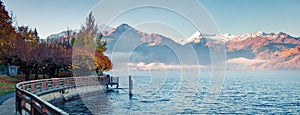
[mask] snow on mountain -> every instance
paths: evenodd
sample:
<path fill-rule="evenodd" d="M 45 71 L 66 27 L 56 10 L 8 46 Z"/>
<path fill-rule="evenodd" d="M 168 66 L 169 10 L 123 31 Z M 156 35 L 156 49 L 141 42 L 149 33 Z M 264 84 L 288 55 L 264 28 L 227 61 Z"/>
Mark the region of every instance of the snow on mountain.
<path fill-rule="evenodd" d="M 273 68 L 278 69 L 285 68 L 287 69 L 292 68 L 300 69 L 300 55 L 300 37 L 294 37 L 282 32 L 278 33 L 267 33 L 260 31 L 251 33 L 235 34 L 207 34 L 197 31 L 189 37 L 185 39 L 176 41 L 175 40 L 156 33 L 148 33 L 137 30 L 133 27 L 127 24 L 122 24 L 115 28 L 109 28 L 102 31 L 103 39 L 107 41 L 107 54 L 114 55 L 114 57 L 118 56 L 118 58 L 114 58 L 113 63 L 122 63 L 124 58 L 128 59 L 129 55 L 130 57 L 129 62 L 135 64 L 137 68 L 142 68 L 142 66 L 149 67 L 158 66 L 162 66 L 162 64 L 171 65 L 180 64 L 182 60 L 187 64 L 194 65 L 195 63 L 193 59 L 199 60 L 197 64 L 209 66 L 212 62 L 210 53 L 211 49 L 218 49 L 220 43 L 225 45 L 226 49 L 226 58 L 228 59 L 227 68 L 235 68 L 239 69 L 244 66 L 254 68 L 271 69 Z M 63 32 L 58 34 L 54 34 L 50 36 L 51 40 L 56 40 L 65 41 L 67 32 Z M 129 46 L 133 44 L 139 44 L 139 46 L 135 48 L 133 53 Z M 185 57 L 181 60 L 179 57 Z M 196 55 L 194 58 L 191 56 Z"/>
<path fill-rule="evenodd" d="M 199 43 L 203 37 L 202 38 L 202 33 L 200 31 L 196 31 L 195 33 L 188 38 L 184 40 L 180 40 L 176 41 L 178 43 L 182 45 L 184 45 L 188 43 L 194 42 L 195 43 Z"/>
<path fill-rule="evenodd" d="M 184 40 L 182 40 L 176 41 L 179 43 L 183 45 L 187 44 L 188 43 L 199 43 L 203 37 L 204 38 L 207 40 L 209 40 L 218 41 L 222 43 L 226 43 L 230 41 L 242 41 L 247 39 L 248 38 L 254 38 L 259 36 L 262 37 L 266 37 L 270 34 L 267 34 L 261 31 L 256 32 L 252 33 L 245 33 L 238 35 L 240 34 L 227 34 L 229 33 L 223 34 L 218 34 L 220 35 L 212 34 L 206 34 L 199 32 L 201 31 L 196 31 L 195 33 L 188 38 Z"/>
<path fill-rule="evenodd" d="M 204 38 L 203 37 L 200 31 L 196 31 L 192 36 L 186 39 L 187 42 L 192 42 L 199 43 L 200 39 Z"/>
<path fill-rule="evenodd" d="M 62 43 L 67 41 L 71 39 L 67 39 L 70 38 L 74 38 L 77 34 L 79 31 L 79 29 L 75 29 L 73 30 L 69 30 L 63 31 L 57 34 L 52 34 L 50 35 L 46 38 L 47 42 L 58 43 Z"/>

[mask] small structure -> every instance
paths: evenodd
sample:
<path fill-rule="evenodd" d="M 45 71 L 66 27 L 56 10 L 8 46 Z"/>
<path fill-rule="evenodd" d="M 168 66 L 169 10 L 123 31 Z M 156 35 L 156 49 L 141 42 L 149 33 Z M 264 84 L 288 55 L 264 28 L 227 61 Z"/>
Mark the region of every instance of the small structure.
<path fill-rule="evenodd" d="M 8 69 L 9 75 L 10 76 L 16 76 L 18 71 L 18 70 L 17 66 L 9 66 L 9 71 Z"/>
<path fill-rule="evenodd" d="M 107 85 L 110 85 L 112 87 L 114 85 L 116 85 L 116 88 L 119 88 L 119 77 L 110 77 L 109 81 Z"/>
<path fill-rule="evenodd" d="M 116 88 L 119 88 L 119 77 L 113 77 L 109 75 L 104 75 L 106 76 L 100 76 L 101 81 L 104 81 L 106 85 L 106 88 L 110 88 L 108 87 L 110 84 L 110 87 L 113 87 L 113 85 L 116 85 Z"/>

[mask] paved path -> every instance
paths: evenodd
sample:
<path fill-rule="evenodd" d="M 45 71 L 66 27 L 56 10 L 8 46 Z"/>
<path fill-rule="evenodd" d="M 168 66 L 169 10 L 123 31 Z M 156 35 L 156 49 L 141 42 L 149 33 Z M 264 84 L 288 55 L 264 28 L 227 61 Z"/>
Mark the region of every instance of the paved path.
<path fill-rule="evenodd" d="M 4 95 L 0 96 L 0 115 L 15 115 L 15 93 L 13 93 L 15 92 Z"/>
<path fill-rule="evenodd" d="M 15 92 L 10 92 L 12 93 L 8 93 L 0 96 L 0 105 L 1 105 L 8 99 L 14 96 L 15 96 Z"/>
<path fill-rule="evenodd" d="M 10 98 L 1 105 L 0 106 L 0 115 L 15 115 L 15 96 L 11 98 Z"/>

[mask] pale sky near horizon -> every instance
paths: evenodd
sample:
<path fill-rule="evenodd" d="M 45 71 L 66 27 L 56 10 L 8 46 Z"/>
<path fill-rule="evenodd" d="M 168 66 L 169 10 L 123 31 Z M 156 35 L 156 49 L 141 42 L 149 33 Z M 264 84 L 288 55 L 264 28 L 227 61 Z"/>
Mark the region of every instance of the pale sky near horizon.
<path fill-rule="evenodd" d="M 221 33 L 235 33 L 239 34 L 247 32 L 252 32 L 263 31 L 268 33 L 271 32 L 277 33 L 282 31 L 295 36 L 300 36 L 299 26 L 300 27 L 299 19 L 300 21 L 300 9 L 298 8 L 300 5 L 300 0 L 240 0 L 199 0 L 207 10 L 215 21 Z M 27 25 L 38 30 L 39 34 L 42 38 L 45 38 L 51 34 L 58 33 L 68 28 L 74 29 L 78 29 L 84 20 L 85 16 L 102 0 L 89 0 L 88 2 L 85 0 L 14 0 L 3 0 L 7 10 L 12 11 L 16 19 L 18 25 Z M 105 10 L 104 12 L 108 12 L 114 8 L 112 7 L 119 7 L 120 4 L 116 3 L 111 5 L 112 9 Z M 187 32 L 183 32 L 183 36 L 186 37 L 193 33 L 186 28 Z M 135 25 L 137 22 L 130 20 L 129 24 Z M 173 26 L 181 26 L 176 28 L 182 28 L 183 25 L 170 25 Z M 163 34 L 168 32 L 161 31 L 157 33 Z M 146 17 L 147 13 L 144 13 L 142 17 Z M 190 8 L 187 6 L 182 6 L 182 8 Z M 117 23 L 112 26 L 117 26 Z"/>

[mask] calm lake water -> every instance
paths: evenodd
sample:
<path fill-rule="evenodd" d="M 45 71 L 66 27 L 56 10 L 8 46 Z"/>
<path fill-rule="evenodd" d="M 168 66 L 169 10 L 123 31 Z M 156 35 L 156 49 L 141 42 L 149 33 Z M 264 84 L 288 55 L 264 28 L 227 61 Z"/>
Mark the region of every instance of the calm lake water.
<path fill-rule="evenodd" d="M 77 114 L 81 113 L 90 114 L 211 114 L 242 114 L 246 113 L 253 114 L 265 113 L 288 114 L 288 113 L 295 114 L 300 113 L 300 71 L 227 71 L 223 80 L 220 76 L 221 81 L 217 82 L 217 84 L 212 82 L 211 72 L 207 71 L 195 72 L 183 72 L 175 71 L 157 72 L 132 72 L 134 85 L 134 95 L 129 99 L 128 90 L 128 76 L 120 76 L 120 89 L 115 89 L 111 92 L 100 94 L 96 96 L 86 97 L 77 100 L 64 103 L 56 106 L 71 114 Z"/>

